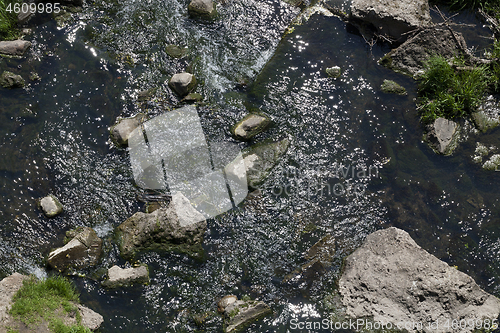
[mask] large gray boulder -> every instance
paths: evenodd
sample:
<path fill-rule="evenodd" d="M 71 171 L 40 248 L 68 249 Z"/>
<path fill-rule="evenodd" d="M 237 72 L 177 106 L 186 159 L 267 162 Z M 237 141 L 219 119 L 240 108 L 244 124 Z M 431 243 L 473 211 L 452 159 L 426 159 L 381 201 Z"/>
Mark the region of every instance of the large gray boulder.
<path fill-rule="evenodd" d="M 251 113 L 246 116 L 241 120 L 231 129 L 231 133 L 238 139 L 243 140 L 249 140 L 266 129 L 272 121 L 267 116 L 263 114 L 259 114 Z"/>
<path fill-rule="evenodd" d="M 149 282 L 149 273 L 147 265 L 141 265 L 137 267 L 134 267 L 123 269 L 115 265 L 108 270 L 108 279 L 102 283 L 102 285 L 109 288 L 113 288 L 125 286 L 128 286 L 132 284 L 144 284 Z"/>
<path fill-rule="evenodd" d="M 4 71 L 0 77 L 0 85 L 5 88 L 21 88 L 25 86 L 25 82 L 23 78 L 19 75 L 13 73 L 9 71 Z"/>
<path fill-rule="evenodd" d="M 206 17 L 204 18 L 210 17 L 216 14 L 216 8 L 215 3 L 211 0 L 191 0 L 191 1 L 188 6 L 188 11 L 191 16 L 196 17 Z"/>
<path fill-rule="evenodd" d="M 351 4 L 351 16 L 355 19 L 372 24 L 379 34 L 387 35 L 397 40 L 401 38 L 403 34 L 419 27 L 424 27 L 431 24 L 428 0 L 402 0 L 398 1 L 390 0 L 353 0 Z"/>
<path fill-rule="evenodd" d="M 129 118 L 119 119 L 115 125 L 111 127 L 110 131 L 110 135 L 113 142 L 118 146 L 128 146 L 128 140 L 132 132 L 139 126 L 140 126 L 145 117 L 144 114 L 140 113 L 133 117 Z"/>
<path fill-rule="evenodd" d="M 225 168 L 225 173 L 241 182 L 246 180 L 250 189 L 257 189 L 265 180 L 284 154 L 285 154 L 288 149 L 290 143 L 289 139 L 286 138 L 278 142 L 266 141 L 250 147 L 242 152 L 244 164 L 238 159 L 228 164 Z"/>
<path fill-rule="evenodd" d="M 452 327 L 452 322 L 469 322 L 487 319 L 491 321 L 497 318 L 500 312 L 500 300 L 480 289 L 471 277 L 433 256 L 416 244 L 405 231 L 393 227 L 375 232 L 368 236 L 362 246 L 346 258 L 344 271 L 339 281 L 339 291 L 348 316 L 354 318 L 372 317 L 374 322 L 392 324 L 395 329 L 400 323 L 421 323 L 422 327 L 419 331 L 436 333 L 453 332 L 472 332 L 471 325 L 463 329 Z M 405 327 L 411 332 L 416 332 L 417 328 Z M 447 328 L 445 322 L 449 323 Z M 439 321 L 439 325 L 434 324 Z"/>
<path fill-rule="evenodd" d="M 102 247 L 102 240 L 97 235 L 94 230 L 88 227 L 80 227 L 73 231 L 68 232 L 67 235 L 75 236 L 64 246 L 50 252 L 47 261 L 50 267 L 59 271 L 73 273 L 68 270 L 80 269 L 96 265 L 100 258 Z"/>
<path fill-rule="evenodd" d="M 262 301 L 248 300 L 235 300 L 233 295 L 229 298 L 222 298 L 228 301 L 223 304 L 219 301 L 218 307 L 223 309 L 225 321 L 224 332 L 229 333 L 238 331 L 252 322 L 256 320 L 272 313 L 270 307 Z"/>
<path fill-rule="evenodd" d="M 425 62 L 433 55 L 439 54 L 447 59 L 450 59 L 456 56 L 465 56 L 466 43 L 461 33 L 455 32 L 453 33 L 447 28 L 436 27 L 423 30 L 403 43 L 403 44 L 387 53 L 380 61 L 382 65 L 397 72 L 416 77 L 424 70 Z"/>
<path fill-rule="evenodd" d="M 429 125 L 427 131 L 426 135 L 426 139 L 432 149 L 436 152 L 440 154 L 446 155 L 450 155 L 456 147 L 458 142 L 459 134 L 459 125 L 454 122 L 441 117 L 435 120 L 433 124 Z"/>
<path fill-rule="evenodd" d="M 16 40 L 12 41 L 0 41 L 0 54 L 8 55 L 13 56 L 23 56 L 27 50 L 31 45 L 32 44 L 28 41 L 20 40 Z"/>
<path fill-rule="evenodd" d="M 51 194 L 39 200 L 38 204 L 40 208 L 47 217 L 51 218 L 56 216 L 62 213 L 63 211 L 63 207 L 61 203 L 59 201 L 54 195 Z"/>
<path fill-rule="evenodd" d="M 179 96 L 185 96 L 195 88 L 197 81 L 194 75 L 186 72 L 174 74 L 170 80 L 168 84 L 172 90 L 176 92 Z"/>
<path fill-rule="evenodd" d="M 144 250 L 176 250 L 187 253 L 195 257 L 200 256 L 201 247 L 200 245 L 207 227 L 206 221 L 203 215 L 196 210 L 185 196 L 180 193 L 176 193 L 172 197 L 171 201 L 168 207 L 164 208 L 160 208 L 149 214 L 138 212 L 129 218 L 118 227 L 116 232 L 121 253 L 124 258 L 130 258 L 134 256 L 136 252 Z"/>

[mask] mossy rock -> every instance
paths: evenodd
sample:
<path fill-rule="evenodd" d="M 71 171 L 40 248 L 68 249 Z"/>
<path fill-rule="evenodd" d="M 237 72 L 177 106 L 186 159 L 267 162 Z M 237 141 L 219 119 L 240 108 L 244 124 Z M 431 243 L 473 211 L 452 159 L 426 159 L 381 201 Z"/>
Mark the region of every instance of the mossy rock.
<path fill-rule="evenodd" d="M 381 86 L 381 90 L 385 93 L 389 93 L 401 95 L 407 95 L 407 93 L 406 89 L 394 81 L 390 80 L 384 80 Z"/>
<path fill-rule="evenodd" d="M 187 47 L 181 47 L 177 45 L 169 44 L 171 45 L 167 45 L 165 50 L 167 54 L 168 55 L 173 58 L 182 58 L 188 54 L 189 50 Z"/>
<path fill-rule="evenodd" d="M 23 78 L 20 76 L 8 71 L 4 71 L 2 75 L 0 77 L 0 85 L 5 88 L 21 88 L 25 86 L 25 82 Z"/>
<path fill-rule="evenodd" d="M 341 76 L 341 68 L 338 66 L 333 66 L 335 67 L 326 68 L 326 70 L 325 71 L 328 76 L 333 78 L 337 78 Z"/>

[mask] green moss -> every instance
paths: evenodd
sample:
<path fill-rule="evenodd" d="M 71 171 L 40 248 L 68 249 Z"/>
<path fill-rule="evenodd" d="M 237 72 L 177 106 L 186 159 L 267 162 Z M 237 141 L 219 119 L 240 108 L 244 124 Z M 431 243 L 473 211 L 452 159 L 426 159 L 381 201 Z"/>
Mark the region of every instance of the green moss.
<path fill-rule="evenodd" d="M 18 0 L 0 0 L 0 40 L 11 40 L 15 39 L 19 37 L 19 32 L 17 28 L 17 15 L 13 12 L 7 12 L 7 7 L 13 8 L 14 4 L 21 2 Z"/>
<path fill-rule="evenodd" d="M 426 64 L 426 70 L 419 79 L 419 104 L 418 108 L 422 123 L 431 123 L 437 118 L 442 117 L 451 120 L 455 120 L 459 118 L 470 118 L 472 114 L 477 108 L 487 90 L 489 84 L 493 82 L 491 74 L 487 66 L 467 67 L 463 60 L 457 59 L 454 60 L 457 66 L 462 68 L 456 71 L 447 61 L 443 56 L 432 56 Z"/>
<path fill-rule="evenodd" d="M 56 276 L 41 280 L 40 281 L 33 277 L 24 281 L 23 285 L 13 297 L 13 304 L 9 312 L 14 318 L 29 326 L 40 322 L 44 320 L 49 322 L 49 328 L 56 333 L 76 333 L 87 333 L 91 330 L 80 325 L 81 321 L 81 317 L 75 305 L 79 300 L 79 296 L 73 284 L 65 278 Z M 61 319 L 57 318 L 56 314 L 61 308 L 64 313 L 75 313 L 78 325 L 68 326 L 64 325 Z"/>

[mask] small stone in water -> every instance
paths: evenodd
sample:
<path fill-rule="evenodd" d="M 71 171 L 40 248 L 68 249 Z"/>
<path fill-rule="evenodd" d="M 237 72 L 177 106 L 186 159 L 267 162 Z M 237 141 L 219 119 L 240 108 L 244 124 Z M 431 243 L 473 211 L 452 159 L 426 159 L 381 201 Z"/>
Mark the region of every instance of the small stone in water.
<path fill-rule="evenodd" d="M 63 207 L 59 201 L 56 197 L 52 195 L 48 195 L 40 200 L 39 205 L 45 215 L 50 218 L 58 215 L 63 212 Z"/>
<path fill-rule="evenodd" d="M 327 67 L 326 72 L 329 77 L 337 78 L 340 77 L 341 73 L 341 70 L 339 66 L 333 66 L 335 67 L 328 68 Z"/>

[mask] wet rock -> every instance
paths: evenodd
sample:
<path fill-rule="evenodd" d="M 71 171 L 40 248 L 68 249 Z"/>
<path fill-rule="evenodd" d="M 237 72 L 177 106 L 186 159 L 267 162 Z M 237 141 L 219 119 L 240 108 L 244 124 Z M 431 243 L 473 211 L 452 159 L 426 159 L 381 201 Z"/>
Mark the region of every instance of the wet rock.
<path fill-rule="evenodd" d="M 170 44 L 172 45 L 167 45 L 165 50 L 167 54 L 168 55 L 173 58 L 181 58 L 187 55 L 188 53 L 188 48 L 186 47 L 182 47 L 175 45 L 174 45 Z"/>
<path fill-rule="evenodd" d="M 497 127 L 500 123 L 500 108 L 495 100 L 494 96 L 488 96 L 481 104 L 478 108 L 478 110 L 472 114 L 472 119 L 475 125 L 481 132 L 485 132 L 493 128 Z"/>
<path fill-rule="evenodd" d="M 376 29 L 377 33 L 389 36 L 397 40 L 405 38 L 401 35 L 419 27 L 429 26 L 431 23 L 428 0 L 404 0 L 400 1 L 386 0 L 353 0 L 351 4 L 351 15 L 354 19 L 369 23 Z"/>
<path fill-rule="evenodd" d="M 337 78 L 341 76 L 341 68 L 338 66 L 333 66 L 335 67 L 326 68 L 326 70 L 325 71 L 328 76 L 333 78 Z"/>
<path fill-rule="evenodd" d="M 20 40 L 16 40 L 12 41 L 0 41 L 0 54 L 8 55 L 13 56 L 23 56 L 27 50 L 31 45 L 32 44 L 28 41 Z"/>
<path fill-rule="evenodd" d="M 176 193 L 172 197 L 170 204 L 165 208 L 160 208 L 149 214 L 138 212 L 121 224 L 116 231 L 119 245 L 122 256 L 126 258 L 133 257 L 136 252 L 144 250 L 175 250 L 187 253 L 195 257 L 200 256 L 202 250 L 200 245 L 207 227 L 206 221 L 203 215 L 194 209 L 189 200 L 180 193 Z"/>
<path fill-rule="evenodd" d="M 211 0 L 191 0 L 191 1 L 188 6 L 188 10 L 189 14 L 193 17 L 205 17 L 203 18 L 211 17 L 216 14 L 216 7 L 213 1 Z"/>
<path fill-rule="evenodd" d="M 500 154 L 495 154 L 491 156 L 490 159 L 483 164 L 482 168 L 486 170 L 493 171 L 500 171 Z"/>
<path fill-rule="evenodd" d="M 197 81 L 194 75 L 186 72 L 174 74 L 168 83 L 171 89 L 181 96 L 185 96 L 195 88 Z"/>
<path fill-rule="evenodd" d="M 71 239 L 66 245 L 51 252 L 50 253 L 47 260 L 50 267 L 61 272 L 71 269 L 80 269 L 96 265 L 98 262 L 101 254 L 102 246 L 102 240 L 97 235 L 94 230 L 88 227 L 79 227 L 74 238 Z"/>
<path fill-rule="evenodd" d="M 456 147 L 458 142 L 459 130 L 459 124 L 441 117 L 436 119 L 432 125 L 428 126 L 426 137 L 426 139 L 429 144 L 434 151 L 440 154 L 446 155 L 450 155 Z"/>
<path fill-rule="evenodd" d="M 398 323 L 422 323 L 424 332 L 442 333 L 457 331 L 443 325 L 432 329 L 429 325 L 436 322 L 443 323 L 462 319 L 466 322 L 474 320 L 496 319 L 500 312 L 500 300 L 480 289 L 473 279 L 430 254 L 415 243 L 405 231 L 393 227 L 375 232 L 368 236 L 362 246 L 346 258 L 344 271 L 339 281 L 339 291 L 348 316 L 354 318 L 372 317 L 374 322 L 392 323 L 395 327 Z M 469 332 L 472 330 L 464 329 L 459 332 Z"/>
<path fill-rule="evenodd" d="M 203 101 L 203 97 L 201 94 L 195 93 L 189 93 L 188 95 L 183 98 L 181 102 L 186 103 L 194 103 Z"/>
<path fill-rule="evenodd" d="M 431 29 L 426 29 L 409 39 L 397 48 L 392 50 L 380 60 L 380 64 L 397 72 L 416 77 L 424 70 L 425 62 L 433 55 L 438 54 L 448 59 L 458 56 L 463 55 L 466 48 L 466 44 L 462 34 L 455 32 L 452 34 L 449 29 L 436 27 Z"/>
<path fill-rule="evenodd" d="M 86 327 L 93 331 L 97 330 L 101 326 L 104 321 L 103 316 L 96 312 L 78 303 L 77 307 L 80 313 L 81 317 L 81 325 Z"/>
<path fill-rule="evenodd" d="M 113 142 L 118 146 L 128 146 L 128 140 L 132 132 L 141 124 L 145 117 L 144 114 L 139 114 L 131 118 L 120 119 L 115 125 L 111 127 L 110 131 L 110 135 Z"/>
<path fill-rule="evenodd" d="M 0 85 L 5 88 L 21 88 L 25 86 L 25 82 L 23 78 L 20 76 L 8 71 L 4 71 L 0 77 Z"/>
<path fill-rule="evenodd" d="M 241 120 L 231 129 L 231 133 L 238 139 L 243 140 L 249 140 L 266 129 L 272 121 L 266 115 L 262 114 L 257 114 L 251 113 L 246 116 Z"/>
<path fill-rule="evenodd" d="M 23 24 L 29 21 L 34 15 L 35 14 L 30 11 L 28 11 L 26 12 L 20 11 L 17 18 L 18 18 L 18 22 L 19 24 Z"/>
<path fill-rule="evenodd" d="M 407 95 L 406 89 L 394 81 L 390 80 L 384 80 L 381 86 L 381 90 L 386 93 L 391 93 L 401 95 Z"/>
<path fill-rule="evenodd" d="M 224 311 L 225 323 L 224 328 L 224 332 L 228 333 L 237 331 L 248 325 L 252 322 L 256 320 L 272 313 L 271 309 L 268 305 L 261 301 L 247 300 L 249 301 L 237 300 L 227 306 Z"/>
<path fill-rule="evenodd" d="M 250 147 L 242 152 L 243 156 L 244 168 L 238 159 L 228 164 L 225 168 L 225 172 L 241 182 L 246 180 L 250 189 L 257 189 L 265 180 L 271 171 L 280 160 L 281 156 L 285 154 L 289 146 L 290 142 L 287 138 L 277 142 L 273 142 L 268 140 Z"/>
<path fill-rule="evenodd" d="M 333 261 L 336 250 L 336 245 L 335 238 L 330 235 L 326 235 L 312 246 L 305 255 L 305 258 L 308 262 L 296 269 L 291 273 L 285 276 L 282 283 L 295 282 L 301 283 L 305 282 L 308 283 L 315 279 L 325 272 L 328 267 L 330 267 Z"/>
<path fill-rule="evenodd" d="M 149 274 L 148 267 L 145 265 L 138 266 L 138 267 L 123 269 L 115 265 L 108 270 L 108 279 L 101 284 L 104 286 L 110 288 L 115 288 L 124 286 L 128 286 L 132 284 L 145 284 L 149 282 Z"/>
<path fill-rule="evenodd" d="M 234 295 L 226 295 L 228 296 L 224 296 L 217 304 L 218 304 L 218 311 L 219 313 L 223 313 L 226 307 L 233 303 L 237 301 L 237 297 Z"/>
<path fill-rule="evenodd" d="M 40 208 L 47 217 L 51 218 L 56 216 L 62 213 L 63 211 L 63 207 L 61 203 L 59 201 L 54 195 L 50 194 L 39 201 L 38 204 Z"/>

